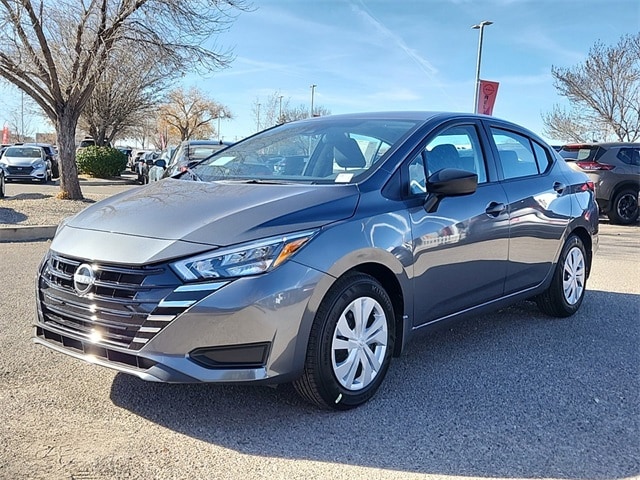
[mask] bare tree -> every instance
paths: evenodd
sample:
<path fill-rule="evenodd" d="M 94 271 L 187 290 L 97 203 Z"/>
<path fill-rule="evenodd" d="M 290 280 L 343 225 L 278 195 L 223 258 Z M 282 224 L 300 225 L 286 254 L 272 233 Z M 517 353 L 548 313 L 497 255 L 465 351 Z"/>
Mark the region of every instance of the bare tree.
<path fill-rule="evenodd" d="M 586 61 L 571 68 L 552 67 L 554 85 L 560 94 L 569 100 L 572 108 L 568 111 L 555 106 L 553 111 L 543 115 L 546 134 L 555 138 L 577 141 L 585 141 L 615 139 L 621 141 L 637 141 L 640 137 L 640 34 L 622 36 L 617 45 L 608 47 L 599 42 L 592 47 Z"/>
<path fill-rule="evenodd" d="M 229 53 L 218 53 L 203 46 L 204 40 L 228 27 L 233 19 L 232 13 L 244 8 L 244 0 L 95 0 L 90 2 L 82 0 L 0 0 L 0 75 L 15 85 L 36 101 L 55 126 L 59 145 L 61 172 L 59 198 L 82 199 L 75 161 L 75 133 L 79 118 L 95 87 L 109 66 L 115 52 L 131 46 L 131 41 L 155 50 L 157 57 L 177 67 L 176 72 L 184 72 L 185 68 L 210 71 L 228 65 L 231 59 Z"/>
<path fill-rule="evenodd" d="M 252 113 L 256 126 L 257 130 L 268 128 L 277 125 L 311 117 L 309 107 L 303 104 L 296 107 L 290 107 L 290 98 L 285 98 L 279 91 L 275 91 L 269 96 L 263 99 L 256 97 L 252 106 Z M 331 111 L 323 106 L 319 105 L 314 107 L 314 112 L 316 116 L 330 115 Z"/>
<path fill-rule="evenodd" d="M 109 61 L 109 66 L 98 82 L 80 117 L 79 127 L 90 134 L 95 140 L 97 145 L 112 144 L 118 136 L 127 128 L 134 128 L 155 114 L 161 102 L 161 96 L 169 84 L 170 73 L 161 61 L 148 61 L 154 55 L 150 49 L 132 44 L 125 52 L 117 50 Z"/>
<path fill-rule="evenodd" d="M 209 138 L 216 132 L 212 121 L 219 118 L 234 118 L 231 112 L 227 107 L 208 98 L 198 88 L 192 88 L 188 91 L 178 88 L 169 93 L 167 102 L 160 107 L 159 116 L 170 131 L 178 133 L 181 141 L 193 138 L 199 138 L 204 139 Z"/>

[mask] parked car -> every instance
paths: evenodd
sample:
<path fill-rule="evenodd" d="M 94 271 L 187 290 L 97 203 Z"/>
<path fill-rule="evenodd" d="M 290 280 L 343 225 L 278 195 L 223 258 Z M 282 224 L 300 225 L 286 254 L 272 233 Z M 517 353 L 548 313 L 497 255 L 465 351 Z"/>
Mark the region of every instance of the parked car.
<path fill-rule="evenodd" d="M 35 342 L 65 354 L 156 382 L 291 383 L 303 398 L 323 408 L 349 409 L 368 401 L 378 389 L 394 356 L 399 356 L 417 331 L 532 298 L 546 315 L 568 317 L 580 309 L 598 242 L 598 212 L 592 183 L 584 173 L 572 170 L 542 139 L 517 125 L 491 117 L 458 113 L 398 112 L 325 116 L 281 125 L 247 138 L 174 176 L 99 202 L 61 224 L 39 269 Z"/>
<path fill-rule="evenodd" d="M 44 154 L 51 164 L 51 170 L 53 178 L 58 178 L 60 173 L 59 164 L 59 157 L 57 152 L 54 146 L 50 144 L 44 143 L 25 143 L 24 145 L 36 146 L 40 147 L 44 150 Z"/>
<path fill-rule="evenodd" d="M 564 145 L 559 153 L 566 161 L 570 162 L 583 171 L 591 178 L 596 187 L 596 199 L 602 213 L 606 215 L 613 224 L 631 224 L 637 222 L 640 211 L 638 203 L 638 198 L 640 190 L 640 143 L 584 143 Z"/>
<path fill-rule="evenodd" d="M 227 148 L 230 144 L 219 141 L 207 140 L 187 140 L 182 142 L 171 156 L 166 171 L 165 176 L 171 176 L 192 165 L 208 157 L 221 150 Z"/>
<path fill-rule="evenodd" d="M 4 171 L 4 176 L 6 181 L 38 181 L 42 183 L 48 183 L 52 178 L 52 162 L 42 147 L 34 145 L 26 145 L 20 144 L 7 147 L 0 158 L 0 166 Z"/>
<path fill-rule="evenodd" d="M 133 172 L 137 172 L 138 162 L 141 156 L 147 153 L 151 152 L 151 150 L 147 150 L 141 149 L 139 150 L 133 150 L 128 162 L 128 168 Z"/>
<path fill-rule="evenodd" d="M 148 181 L 153 182 L 158 181 L 163 178 L 166 167 L 166 160 L 163 158 L 158 158 L 152 161 L 154 162 L 149 166 L 148 175 Z"/>
<path fill-rule="evenodd" d="M 143 184 L 143 185 L 149 183 L 149 171 L 151 167 L 153 167 L 155 160 L 159 157 L 160 153 L 152 151 L 153 152 L 142 152 L 140 156 L 137 157 L 136 170 L 138 183 Z"/>

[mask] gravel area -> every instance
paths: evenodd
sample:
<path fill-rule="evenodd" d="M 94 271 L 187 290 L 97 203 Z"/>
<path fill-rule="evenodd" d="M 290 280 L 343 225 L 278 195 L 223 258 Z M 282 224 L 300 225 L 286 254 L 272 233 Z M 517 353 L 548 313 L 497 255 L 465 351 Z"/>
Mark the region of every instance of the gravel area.
<path fill-rule="evenodd" d="M 85 200 L 61 200 L 52 195 L 41 193 L 21 193 L 14 196 L 5 198 L 0 203 L 0 227 L 57 225 L 62 219 L 77 213 L 93 203 L 110 196 L 110 194 L 93 194 L 85 195 Z"/>

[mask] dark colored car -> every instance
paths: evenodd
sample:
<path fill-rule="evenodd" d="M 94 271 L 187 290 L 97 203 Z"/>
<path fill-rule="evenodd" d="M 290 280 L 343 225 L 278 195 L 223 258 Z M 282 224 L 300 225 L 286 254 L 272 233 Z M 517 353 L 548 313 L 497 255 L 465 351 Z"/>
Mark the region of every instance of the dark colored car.
<path fill-rule="evenodd" d="M 589 143 L 564 145 L 559 153 L 567 161 L 578 167 L 588 175 L 595 184 L 597 202 L 602 213 L 606 215 L 613 224 L 631 224 L 637 221 L 640 213 L 638 198 L 640 190 L 640 143 L 621 143 Z"/>
<path fill-rule="evenodd" d="M 399 356 L 417 331 L 533 298 L 545 314 L 567 318 L 580 309 L 598 240 L 598 212 L 592 183 L 584 173 L 572 170 L 541 138 L 517 125 L 488 116 L 430 112 L 394 112 L 319 117 L 278 126 L 245 139 L 172 177 L 120 194 L 93 205 L 61 225 L 39 269 L 34 341 L 57 351 L 151 381 L 279 384 L 290 381 L 303 398 L 325 408 L 348 409 L 366 402 L 378 389 L 394 356 Z"/>
<path fill-rule="evenodd" d="M 219 141 L 207 140 L 185 140 L 178 146 L 171 156 L 166 171 L 165 176 L 170 176 L 180 172 L 183 169 L 195 164 L 221 150 L 227 148 L 230 144 Z"/>

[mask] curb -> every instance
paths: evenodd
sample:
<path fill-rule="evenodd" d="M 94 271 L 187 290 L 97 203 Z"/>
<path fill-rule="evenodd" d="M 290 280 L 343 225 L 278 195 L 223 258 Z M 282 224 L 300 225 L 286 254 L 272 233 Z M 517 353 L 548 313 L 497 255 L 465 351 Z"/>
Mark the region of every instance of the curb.
<path fill-rule="evenodd" d="M 45 226 L 27 226 L 5 227 L 0 228 L 0 242 L 6 243 L 7 242 L 23 242 L 41 240 L 48 240 L 52 239 L 57 229 L 57 225 L 47 225 Z"/>

